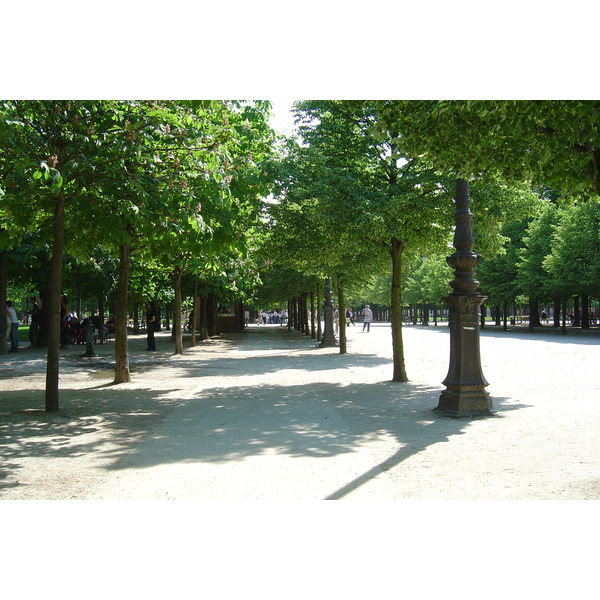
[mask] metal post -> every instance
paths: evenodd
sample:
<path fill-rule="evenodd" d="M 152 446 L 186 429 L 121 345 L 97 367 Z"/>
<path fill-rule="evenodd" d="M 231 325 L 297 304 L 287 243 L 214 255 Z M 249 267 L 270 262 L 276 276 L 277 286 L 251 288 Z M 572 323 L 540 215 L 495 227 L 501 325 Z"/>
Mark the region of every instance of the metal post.
<path fill-rule="evenodd" d="M 474 269 L 481 260 L 481 256 L 472 251 L 474 242 L 471 226 L 472 212 L 471 214 L 467 182 L 459 178 L 456 185 L 455 211 L 454 216 L 455 226 L 454 246 L 457 251 L 446 259 L 448 264 L 455 269 L 455 279 L 449 284 L 453 289 L 452 293 L 444 299 L 449 305 L 450 351 L 450 361 L 448 373 L 443 383 L 448 388 L 442 392 L 436 410 L 449 417 L 484 416 L 494 414 L 491 398 L 485 388 L 488 384 L 482 373 L 480 358 L 478 309 L 487 297 L 476 293 L 480 283 L 474 279 Z"/>
<path fill-rule="evenodd" d="M 91 357 L 96 356 L 93 347 L 93 339 L 94 325 L 91 319 L 88 319 L 86 326 L 86 351 L 83 356 L 87 357 Z"/>
<path fill-rule="evenodd" d="M 324 316 L 324 332 L 319 347 L 329 347 L 336 346 L 336 339 L 334 331 L 334 326 L 333 305 L 332 298 L 333 294 L 331 286 L 331 278 L 327 278 L 325 282 L 325 301 L 323 306 Z"/>

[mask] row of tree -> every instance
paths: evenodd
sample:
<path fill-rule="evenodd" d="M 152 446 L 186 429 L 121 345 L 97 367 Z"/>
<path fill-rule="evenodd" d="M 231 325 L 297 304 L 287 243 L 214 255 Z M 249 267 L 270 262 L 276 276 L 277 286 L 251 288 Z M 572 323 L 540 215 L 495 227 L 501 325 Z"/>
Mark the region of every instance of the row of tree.
<path fill-rule="evenodd" d="M 527 305 L 530 327 L 540 325 L 539 306 L 554 306 L 555 325 L 560 325 L 558 317 L 569 309 L 582 316 L 580 326 L 587 327 L 591 301 L 600 299 L 600 272 L 598 263 L 600 259 L 600 201 L 594 198 L 587 201 L 559 205 L 554 194 L 544 193 L 534 207 L 534 213 L 525 219 L 503 223 L 500 234 L 505 241 L 499 253 L 487 255 L 478 268 L 477 278 L 480 282 L 480 291 L 488 297 L 486 306 L 495 308 L 495 315 L 504 315 L 506 307 L 522 304 Z M 410 263 L 402 283 L 404 301 L 408 304 L 437 305 L 448 292 L 448 283 L 452 273 L 443 256 L 424 256 Z M 389 304 L 390 276 L 382 276 L 375 279 L 367 294 L 377 302 Z M 580 298 L 581 306 L 577 308 Z"/>
<path fill-rule="evenodd" d="M 300 140 L 290 140 L 278 167 L 274 194 L 278 201 L 270 206 L 269 235 L 262 249 L 277 274 L 276 280 L 288 284 L 297 272 L 321 282 L 325 276 L 331 276 L 335 283 L 340 314 L 344 314 L 346 293 L 366 297 L 366 289 L 376 275 L 391 272 L 389 294 L 392 308 L 393 380 L 407 382 L 402 335 L 402 294 L 405 268 L 425 257 L 448 255 L 451 243 L 453 224 L 453 194 L 458 171 L 438 169 L 434 161 L 399 150 L 397 136 L 394 129 L 384 124 L 376 102 L 305 101 L 294 104 Z M 478 208 L 477 237 L 479 251 L 496 252 L 503 246 L 500 231 L 504 216 L 525 217 L 537 202 L 538 196 L 525 181 L 506 184 L 497 178 L 473 180 L 471 191 L 473 202 Z M 340 329 L 340 352 L 346 352 L 345 329 Z"/>
<path fill-rule="evenodd" d="M 268 102 L 174 101 L 7 101 L 0 103 L 0 167 L 2 204 L 0 210 L 0 301 L 5 302 L 7 272 L 15 266 L 7 264 L 24 244 L 47 254 L 47 290 L 48 346 L 46 388 L 46 411 L 59 410 L 58 388 L 60 317 L 64 255 L 97 267 L 99 255 L 115 260 L 115 384 L 130 380 L 127 344 L 127 316 L 133 260 L 142 280 L 150 281 L 156 272 L 168 272 L 174 283 L 176 351 L 181 351 L 180 304 L 180 282 L 185 272 L 218 273 L 226 263 L 242 264 L 254 242 L 253 236 L 262 211 L 261 199 L 270 191 L 267 164 L 273 150 L 274 133 L 268 125 Z"/>
<path fill-rule="evenodd" d="M 290 142 L 278 176 L 277 203 L 271 209 L 271 237 L 266 246 L 282 281 L 292 281 L 293 276 L 281 277 L 281 271 L 309 273 L 320 279 L 327 274 L 334 276 L 341 312 L 348 289 L 356 297 L 376 296 L 384 282 L 389 286 L 386 292 L 392 307 L 392 339 L 394 350 L 394 380 L 406 381 L 401 326 L 402 290 L 414 301 L 436 302 L 449 291 L 445 283 L 451 278 L 444 257 L 450 253 L 452 198 L 456 178 L 468 179 L 474 213 L 475 249 L 486 257 L 477 273 L 492 304 L 505 305 L 522 295 L 528 297 L 532 310 L 531 326 L 540 321 L 536 310 L 539 302 L 562 302 L 563 310 L 570 295 L 581 294 L 584 320 L 589 295 L 599 297 L 597 212 L 600 189 L 600 103 L 596 101 L 377 101 L 352 102 L 315 101 L 295 103 L 300 143 Z M 345 332 L 340 332 L 340 352 L 345 352 Z M 383 270 L 389 273 L 369 281 Z"/>
<path fill-rule="evenodd" d="M 110 263 L 117 314 L 115 382 L 129 381 L 126 329 L 129 301 L 154 292 L 147 282 L 167 277 L 173 283 L 175 333 L 180 336 L 181 282 L 227 281 L 229 288 L 263 306 L 296 297 L 300 314 L 321 302 L 324 277 L 333 277 L 341 314 L 348 296 L 364 299 L 386 280 L 392 309 L 393 380 L 407 381 L 402 338 L 402 290 L 427 286 L 438 299 L 450 290 L 439 285 L 452 242 L 455 180 L 468 180 L 474 216 L 475 249 L 486 257 L 478 272 L 491 301 L 499 303 L 524 293 L 536 301 L 558 299 L 572 293 L 597 294 L 597 237 L 586 229 L 596 223 L 597 197 L 600 193 L 600 103 L 593 101 L 351 101 L 300 101 L 295 104 L 297 134 L 278 147 L 268 121 L 269 102 L 165 101 L 158 102 L 74 101 L 9 101 L 0 103 L 0 195 L 0 301 L 5 293 L 7 273 L 32 262 L 23 244 L 49 258 L 47 271 L 49 320 L 46 410 L 58 410 L 58 343 L 59 307 L 65 254 L 80 268 L 100 272 Z M 340 352 L 346 352 L 345 328 L 340 329 Z M 309 325 L 302 313 L 297 321 Z M 179 337 L 175 351 L 183 351 Z"/>

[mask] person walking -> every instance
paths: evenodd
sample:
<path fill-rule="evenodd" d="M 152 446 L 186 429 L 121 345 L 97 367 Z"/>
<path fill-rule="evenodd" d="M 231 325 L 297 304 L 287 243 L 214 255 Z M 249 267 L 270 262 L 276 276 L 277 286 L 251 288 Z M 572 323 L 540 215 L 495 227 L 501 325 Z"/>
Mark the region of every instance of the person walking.
<path fill-rule="evenodd" d="M 156 305 L 153 301 L 149 301 L 145 306 L 146 312 L 147 345 L 147 351 L 156 351 L 156 346 L 154 334 L 156 329 L 158 316 L 157 315 Z"/>
<path fill-rule="evenodd" d="M 367 304 L 363 310 L 362 312 L 363 318 L 363 331 L 364 333 L 366 327 L 367 332 L 370 332 L 370 325 L 372 318 L 372 312 L 369 305 Z"/>
<path fill-rule="evenodd" d="M 347 327 L 349 327 L 351 323 L 354 327 L 355 325 L 353 318 L 353 313 L 351 309 L 347 308 L 346 311 L 346 321 Z"/>
<path fill-rule="evenodd" d="M 12 305 L 12 301 L 7 301 L 6 304 L 8 317 L 10 317 L 11 325 L 9 337 L 11 348 L 7 352 L 18 352 L 19 343 L 18 338 L 18 318 L 15 310 Z"/>

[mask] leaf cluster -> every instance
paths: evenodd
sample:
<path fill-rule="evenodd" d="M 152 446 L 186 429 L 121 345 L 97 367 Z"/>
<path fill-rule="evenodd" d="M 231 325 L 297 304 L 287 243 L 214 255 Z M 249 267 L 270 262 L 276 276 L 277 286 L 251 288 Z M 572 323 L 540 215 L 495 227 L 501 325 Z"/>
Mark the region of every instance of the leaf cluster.
<path fill-rule="evenodd" d="M 464 178 L 499 175 L 509 182 L 530 181 L 537 186 L 545 185 L 569 194 L 587 197 L 600 194 L 600 183 L 598 167 L 600 156 L 600 103 L 595 101 L 380 101 L 376 103 L 379 116 L 380 131 L 395 131 L 398 150 L 412 156 L 424 156 L 440 169 L 453 170 Z"/>
<path fill-rule="evenodd" d="M 245 253 L 254 235 L 253 228 L 259 221 L 262 197 L 268 193 L 270 181 L 266 166 L 272 153 L 273 133 L 267 122 L 269 103 L 261 101 L 6 101 L 0 104 L 0 125 L 2 136 L 0 147 L 0 192 L 5 200 L 0 211 L 0 245 L 18 244 L 26 231 L 36 231 L 50 241 L 56 198 L 60 195 L 65 199 L 66 231 L 66 252 L 82 261 L 88 261 L 99 246 L 116 256 L 120 245 L 130 245 L 139 259 L 174 266 L 201 262 L 205 268 L 221 253 Z"/>

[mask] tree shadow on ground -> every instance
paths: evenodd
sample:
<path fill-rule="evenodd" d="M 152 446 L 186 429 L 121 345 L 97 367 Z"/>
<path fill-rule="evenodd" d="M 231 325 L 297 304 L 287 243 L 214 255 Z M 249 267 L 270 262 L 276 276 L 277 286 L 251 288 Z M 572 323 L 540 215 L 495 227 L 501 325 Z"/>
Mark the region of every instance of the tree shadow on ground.
<path fill-rule="evenodd" d="M 99 464 L 115 463 L 132 450 L 180 401 L 170 396 L 178 390 L 112 389 L 107 393 L 106 384 L 80 391 L 74 390 L 64 390 L 61 394 L 61 411 L 54 413 L 48 413 L 40 409 L 32 409 L 28 407 L 37 404 L 38 390 L 19 390 L 2 392 L 3 407 L 11 406 L 10 412 L 0 412 L 0 490 L 19 485 L 18 474 L 23 459 L 74 459 L 93 453 Z"/>
<path fill-rule="evenodd" d="M 213 357 L 178 356 L 176 362 L 180 376 L 209 376 L 215 373 L 228 384 L 202 386 L 193 396 L 183 399 L 179 389 L 160 390 L 113 387 L 108 382 L 91 388 L 61 391 L 61 413 L 49 413 L 29 408 L 38 390 L 19 390 L 3 392 L 1 410 L 11 407 L 0 422 L 0 490 L 19 485 L 18 472 L 23 458 L 75 458 L 94 453 L 98 468 L 115 470 L 184 462 L 203 462 L 219 464 L 272 453 L 286 456 L 323 458 L 353 453 L 364 447 L 377 459 L 374 467 L 330 494 L 330 498 L 340 498 L 367 482 L 380 472 L 388 470 L 431 445 L 446 442 L 453 436 L 467 433 L 472 419 L 444 419 L 435 413 L 441 388 L 424 385 L 383 381 L 378 367 L 390 365 L 390 360 L 376 355 L 339 354 L 335 349 L 316 351 L 315 341 L 292 332 L 275 337 L 255 338 L 256 343 L 243 346 L 237 358 L 229 360 L 229 354 L 218 353 Z M 339 381 L 294 382 L 284 374 L 288 370 L 323 374 L 324 379 L 335 376 Z M 352 383 L 352 368 L 372 369 L 381 378 L 370 383 Z M 273 374 L 273 379 L 258 385 L 236 385 L 236 377 L 258 373 Z M 147 354 L 135 363 L 139 372 L 160 366 L 164 358 Z M 501 408 L 502 399 L 493 398 L 496 409 L 514 410 L 525 405 L 509 404 Z M 261 347 L 274 352 L 281 342 L 286 353 L 257 355 Z M 165 419 L 177 407 L 177 419 Z M 99 360 L 95 364 L 103 369 L 110 363 Z M 144 446 L 152 443 L 153 452 L 144 452 Z"/>
<path fill-rule="evenodd" d="M 314 374 L 321 372 L 325 375 L 330 371 L 344 369 L 348 371 L 348 380 L 352 381 L 352 369 L 360 368 L 389 367 L 392 359 L 368 354 L 357 355 L 343 354 L 334 354 L 324 355 L 317 352 L 306 354 L 294 354 L 294 350 L 280 354 L 256 355 L 224 359 L 220 358 L 197 360 L 192 357 L 180 359 L 177 364 L 183 376 L 193 377 L 212 376 L 217 370 L 220 377 L 234 377 L 263 374 L 271 374 L 275 379 L 289 370 L 298 371 Z"/>
<path fill-rule="evenodd" d="M 474 419 L 447 419 L 431 410 L 437 406 L 439 389 L 421 385 L 380 382 L 372 384 L 345 384 L 313 383 L 289 385 L 235 386 L 207 388 L 199 391 L 178 408 L 176 422 L 165 421 L 138 449 L 114 465 L 113 469 L 142 469 L 166 464 L 199 463 L 225 464 L 259 456 L 282 455 L 288 458 L 326 458 L 366 451 L 376 457 L 376 465 L 358 477 L 348 476 L 349 482 L 329 495 L 329 499 L 341 498 L 381 473 L 395 467 L 407 458 L 424 450 L 431 445 L 446 442 L 452 437 L 466 433 Z"/>

